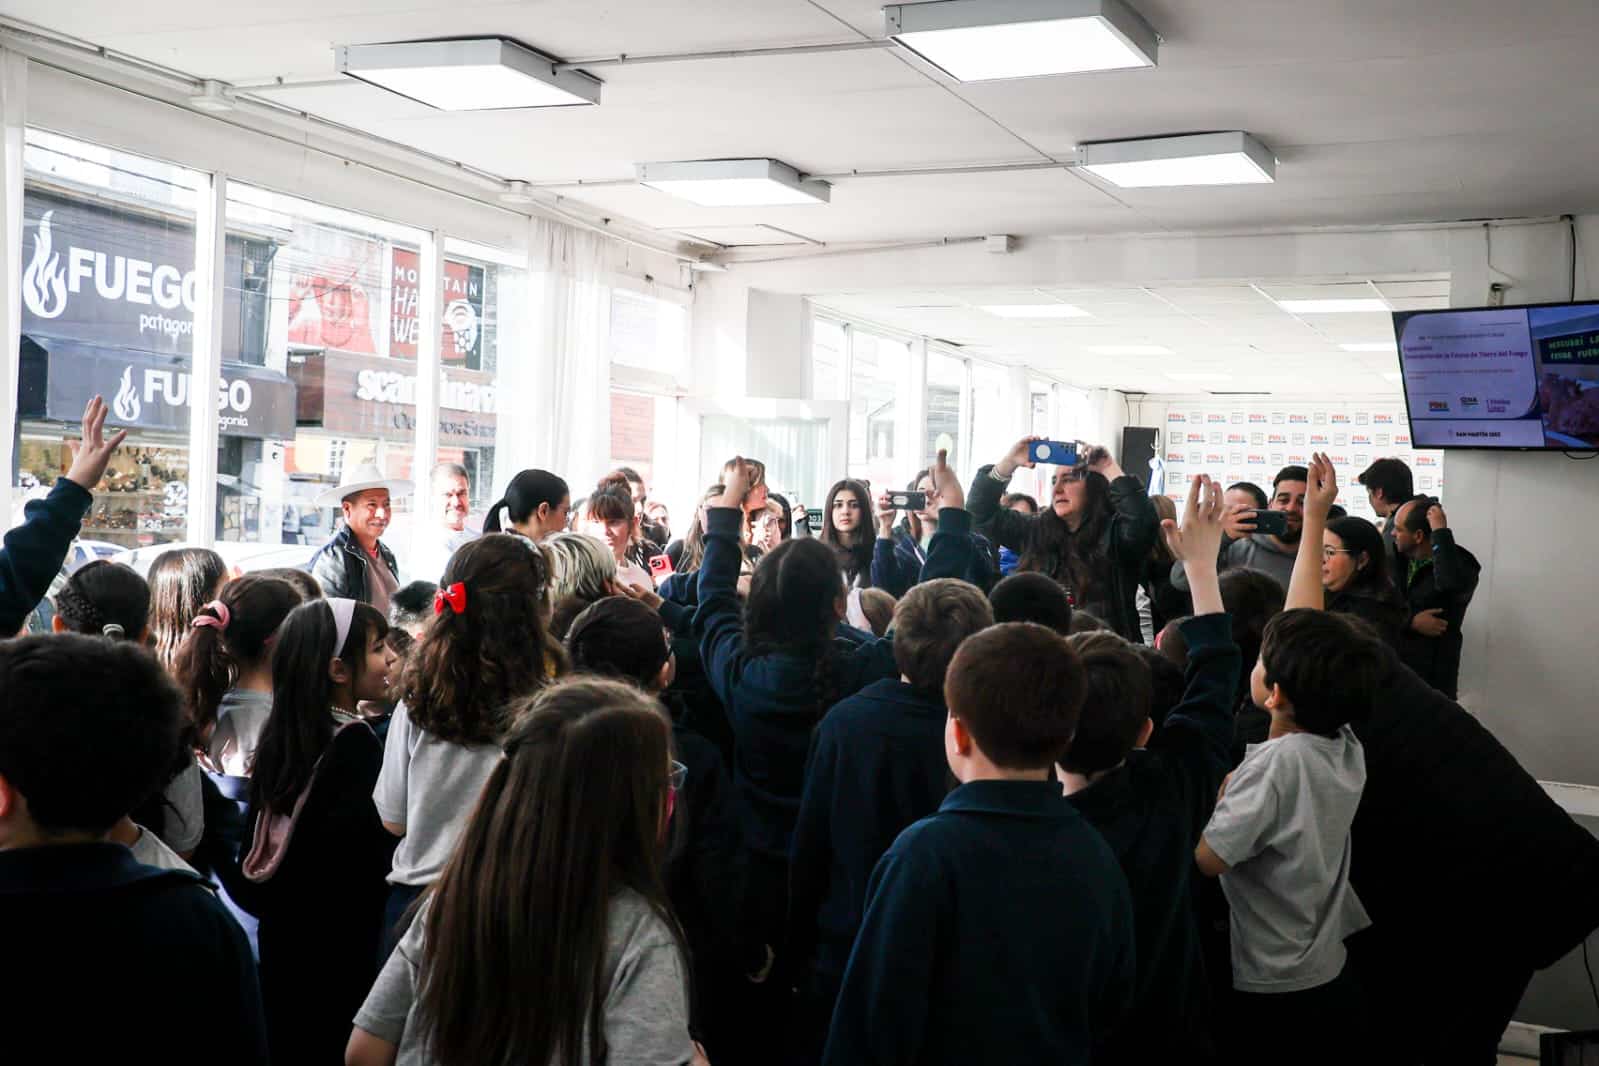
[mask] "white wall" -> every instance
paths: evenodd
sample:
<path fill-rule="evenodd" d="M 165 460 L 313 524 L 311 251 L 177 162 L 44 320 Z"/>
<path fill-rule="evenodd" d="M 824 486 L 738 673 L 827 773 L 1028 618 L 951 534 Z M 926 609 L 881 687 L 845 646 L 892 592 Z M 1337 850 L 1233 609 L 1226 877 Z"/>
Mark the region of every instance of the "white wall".
<path fill-rule="evenodd" d="M 1599 526 L 1599 462 L 1574 461 L 1558 453 L 1455 453 L 1449 456 L 1450 487 L 1444 501 L 1460 543 L 1477 555 L 1485 571 L 1466 623 L 1460 697 L 1537 778 L 1599 785 L 1599 726 L 1592 673 L 1599 616 L 1599 565 L 1594 554 Z M 1569 230 L 1563 225 L 1455 232 L 1451 303 L 1462 306 L 1486 304 L 1491 282 L 1507 283 L 1506 303 L 1558 302 L 1570 298 Z M 1577 298 L 1596 296 L 1595 264 L 1599 262 L 1599 216 L 1585 216 L 1578 223 Z M 1492 269 L 1488 263 L 1488 237 L 1492 236 Z"/>

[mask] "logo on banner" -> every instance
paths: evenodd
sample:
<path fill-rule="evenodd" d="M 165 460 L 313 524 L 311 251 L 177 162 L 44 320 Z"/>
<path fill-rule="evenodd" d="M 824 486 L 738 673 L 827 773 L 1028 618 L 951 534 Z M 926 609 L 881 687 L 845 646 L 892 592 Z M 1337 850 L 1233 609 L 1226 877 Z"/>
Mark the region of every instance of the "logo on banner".
<path fill-rule="evenodd" d="M 1334 435 L 1334 439 L 1333 442 L 1334 446 L 1342 447 L 1348 445 L 1348 434 L 1344 433 L 1339 433 Z"/>
<path fill-rule="evenodd" d="M 1277 411 L 1271 413 L 1271 423 L 1278 425 L 1284 424 L 1286 417 L 1284 412 Z"/>
<path fill-rule="evenodd" d="M 1325 433 L 1311 433 L 1308 440 L 1312 446 L 1319 445 L 1326 445 L 1330 443 L 1329 436 Z"/>
<path fill-rule="evenodd" d="M 1354 454 L 1354 464 L 1363 468 L 1369 464 L 1370 458 L 1368 454 L 1360 453 Z"/>
<path fill-rule="evenodd" d="M 1208 444 L 1218 445 L 1223 443 L 1224 434 L 1220 431 L 1214 431 L 1209 434 Z"/>
<path fill-rule="evenodd" d="M 1183 452 L 1168 452 L 1166 455 L 1166 462 L 1172 464 L 1179 464 L 1183 462 Z"/>
<path fill-rule="evenodd" d="M 1167 418 L 1168 424 L 1181 424 L 1186 422 L 1185 416 L 1178 412 L 1169 412 Z"/>
<path fill-rule="evenodd" d="M 1415 460 L 1418 467 L 1435 467 L 1439 464 L 1436 456 L 1426 455 L 1416 455 Z"/>
<path fill-rule="evenodd" d="M 1244 461 L 1244 453 L 1239 451 L 1235 451 L 1230 453 L 1228 462 L 1236 464 L 1242 464 Z"/>
<path fill-rule="evenodd" d="M 1268 419 L 1265 413 L 1250 413 L 1248 420 L 1251 425 L 1262 424 L 1266 424 Z"/>
<path fill-rule="evenodd" d="M 1263 466 L 1266 462 L 1266 456 L 1262 454 L 1251 453 L 1247 457 L 1247 465 L 1254 467 Z"/>
<path fill-rule="evenodd" d="M 1425 477 L 1420 478 L 1420 487 L 1424 490 L 1432 490 L 1435 486 L 1435 479 L 1431 477 Z"/>
<path fill-rule="evenodd" d="M 1227 444 L 1241 444 L 1245 443 L 1246 437 L 1244 433 L 1229 433 L 1227 436 Z"/>
<path fill-rule="evenodd" d="M 1288 418 L 1289 424 L 1298 425 L 1308 425 L 1310 420 L 1308 415 L 1301 413 L 1291 413 Z"/>
<path fill-rule="evenodd" d="M 1410 433 L 1396 433 L 1394 436 L 1394 444 L 1397 446 L 1403 446 L 1407 447 L 1411 445 L 1412 441 Z"/>
<path fill-rule="evenodd" d="M 1331 417 L 1331 423 L 1337 425 L 1341 424 L 1346 425 L 1350 423 L 1350 416 L 1346 413 L 1334 413 Z"/>
<path fill-rule="evenodd" d="M 1204 453 L 1200 450 L 1193 450 L 1188 453 L 1188 462 L 1193 465 L 1199 465 L 1203 463 L 1204 459 Z"/>
<path fill-rule="evenodd" d="M 1377 447 L 1386 447 L 1391 444 L 1392 438 L 1391 434 L 1377 434 L 1374 439 Z"/>
<path fill-rule="evenodd" d="M 1227 421 L 1227 416 L 1222 413 L 1210 413 L 1206 420 L 1207 424 L 1225 424 Z"/>
<path fill-rule="evenodd" d="M 1289 453 L 1287 456 L 1287 463 L 1293 465 L 1304 465 L 1307 460 L 1307 456 L 1303 453 Z"/>
<path fill-rule="evenodd" d="M 133 422 L 138 420 L 142 411 L 140 400 L 132 381 L 133 368 L 130 363 L 122 373 L 119 387 L 114 397 L 112 407 L 117 419 L 124 422 Z"/>
<path fill-rule="evenodd" d="M 1314 412 L 1314 424 L 1319 425 L 1323 425 L 1327 423 L 1327 413 L 1323 411 Z"/>
<path fill-rule="evenodd" d="M 1428 404 L 1429 413 L 1448 413 L 1451 409 L 1448 401 L 1438 400 L 1430 400 Z"/>
<path fill-rule="evenodd" d="M 1267 440 L 1269 444 L 1280 445 L 1286 445 L 1288 442 L 1287 434 L 1277 432 L 1269 433 Z"/>
<path fill-rule="evenodd" d="M 1477 410 L 1480 406 L 1480 400 L 1475 396 L 1463 396 L 1458 397 L 1460 404 L 1463 411 L 1472 411 Z"/>
<path fill-rule="evenodd" d="M 1390 425 L 1394 423 L 1394 415 L 1390 413 L 1377 413 L 1373 415 L 1373 423 L 1376 425 Z"/>
<path fill-rule="evenodd" d="M 1204 443 L 1206 438 L 1204 432 L 1189 432 L 1187 435 L 1187 443 Z"/>
<path fill-rule="evenodd" d="M 1352 435 L 1350 442 L 1353 446 L 1371 445 L 1372 439 L 1370 434 L 1357 433 Z"/>
<path fill-rule="evenodd" d="M 1295 433 L 1291 435 L 1291 443 L 1295 446 L 1305 446 L 1307 437 L 1305 433 Z"/>
<path fill-rule="evenodd" d="M 1370 414 L 1367 412 L 1357 412 L 1355 416 L 1355 424 L 1364 426 L 1370 423 Z"/>
<path fill-rule="evenodd" d="M 65 266 L 54 246 L 52 224 L 54 210 L 43 213 L 36 228 L 32 257 L 22 279 L 22 299 L 29 312 L 41 319 L 55 319 L 65 312 L 70 295 L 81 293 L 86 282 L 90 283 L 101 299 L 159 308 L 158 312 L 139 315 L 139 333 L 156 332 L 174 339 L 192 333 L 193 324 L 158 313 L 182 308 L 193 314 L 197 299 L 197 277 L 192 270 L 186 273 L 175 266 L 134 259 L 75 246 L 67 248 Z"/>
<path fill-rule="evenodd" d="M 1249 443 L 1254 446 L 1260 446 L 1265 444 L 1265 434 L 1257 432 L 1250 434 Z"/>
<path fill-rule="evenodd" d="M 1187 416 L 1189 422 L 1195 424 L 1204 424 L 1204 417 L 1203 412 L 1195 411 L 1190 413 Z"/>
<path fill-rule="evenodd" d="M 1284 464 L 1284 454 L 1280 452 L 1274 452 L 1270 454 L 1270 465 L 1281 467 Z"/>
<path fill-rule="evenodd" d="M 1231 424 L 1243 424 L 1245 420 L 1244 412 L 1239 411 L 1231 412 L 1230 418 Z"/>
<path fill-rule="evenodd" d="M 1207 453 L 1204 458 L 1205 463 L 1210 464 L 1219 464 L 1225 462 L 1224 454 L 1220 453 Z"/>

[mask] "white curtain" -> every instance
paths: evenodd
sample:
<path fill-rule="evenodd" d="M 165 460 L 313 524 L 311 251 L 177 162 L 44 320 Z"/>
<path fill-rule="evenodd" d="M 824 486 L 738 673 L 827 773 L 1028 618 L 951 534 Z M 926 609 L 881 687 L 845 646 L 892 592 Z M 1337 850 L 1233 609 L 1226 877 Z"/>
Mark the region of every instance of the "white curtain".
<path fill-rule="evenodd" d="M 500 464 L 499 479 L 507 480 L 521 468 L 538 465 L 567 479 L 575 497 L 586 495 L 610 466 L 609 345 L 610 291 L 605 266 L 605 237 L 554 221 L 532 220 L 527 325 L 531 338 L 529 363 L 505 375 L 512 379 L 501 397 L 499 418 L 512 461 Z"/>

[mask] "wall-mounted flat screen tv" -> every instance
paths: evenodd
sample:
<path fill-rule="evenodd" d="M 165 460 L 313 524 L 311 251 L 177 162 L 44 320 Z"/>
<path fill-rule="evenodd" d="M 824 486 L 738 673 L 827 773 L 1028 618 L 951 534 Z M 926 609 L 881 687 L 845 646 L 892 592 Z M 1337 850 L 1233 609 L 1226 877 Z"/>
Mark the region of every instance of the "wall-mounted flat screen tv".
<path fill-rule="evenodd" d="M 1481 448 L 1570 450 L 1599 449 L 1599 302 L 1394 313 L 1393 320 L 1414 446 L 1418 448 Z"/>

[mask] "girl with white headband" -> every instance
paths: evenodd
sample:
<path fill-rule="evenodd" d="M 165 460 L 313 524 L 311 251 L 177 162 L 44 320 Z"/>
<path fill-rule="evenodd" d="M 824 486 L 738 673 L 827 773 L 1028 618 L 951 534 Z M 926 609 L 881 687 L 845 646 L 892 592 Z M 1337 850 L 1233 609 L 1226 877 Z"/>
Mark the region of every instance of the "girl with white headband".
<path fill-rule="evenodd" d="M 259 919 L 260 974 L 269 1040 L 276 1062 L 338 1061 L 350 1021 L 376 974 L 383 909 L 394 840 L 384 829 L 370 799 L 382 763 L 382 744 L 355 709 L 362 700 L 383 699 L 394 659 L 384 639 L 389 625 L 375 608 L 346 598 L 305 603 L 291 611 L 279 630 L 272 653 L 273 708 L 258 741 L 251 782 L 250 818 L 255 836 L 241 870 L 223 875 L 233 899 Z"/>

